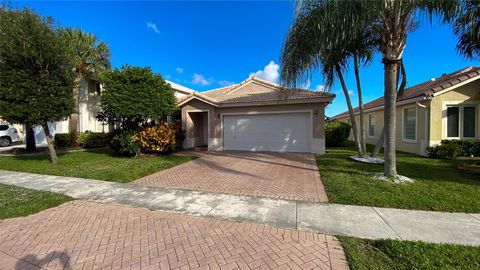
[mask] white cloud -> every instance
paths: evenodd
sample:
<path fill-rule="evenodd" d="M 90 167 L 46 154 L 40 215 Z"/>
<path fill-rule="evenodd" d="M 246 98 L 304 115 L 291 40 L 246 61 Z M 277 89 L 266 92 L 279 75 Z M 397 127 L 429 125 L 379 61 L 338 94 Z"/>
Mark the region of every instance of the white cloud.
<path fill-rule="evenodd" d="M 356 93 L 352 90 L 347 90 L 347 91 L 349 95 L 350 96 L 354 96 L 355 94 Z M 343 90 L 339 90 L 335 91 L 335 94 L 338 95 L 343 95 L 344 91 L 343 93 Z"/>
<path fill-rule="evenodd" d="M 194 73 L 193 78 L 191 82 L 193 84 L 205 86 L 205 85 L 209 85 L 211 82 L 209 80 L 205 79 L 204 75 L 200 74 Z"/>
<path fill-rule="evenodd" d="M 158 29 L 156 24 L 152 22 L 148 22 L 147 24 L 147 28 L 151 28 L 155 33 L 160 34 L 160 33 L 159 29 Z"/>
<path fill-rule="evenodd" d="M 274 62 L 275 61 L 270 61 L 268 65 L 265 66 L 263 70 L 259 70 L 253 73 L 250 73 L 249 77 L 255 76 L 256 77 L 270 81 L 275 82 L 278 80 L 279 74 L 279 65 Z"/>
<path fill-rule="evenodd" d="M 311 84 L 310 80 L 307 80 L 306 82 L 300 85 L 300 88 L 305 89 L 309 89 L 311 85 Z"/>
<path fill-rule="evenodd" d="M 320 84 L 315 87 L 315 91 L 325 91 L 325 85 L 322 85 Z"/>
<path fill-rule="evenodd" d="M 220 80 L 222 81 L 218 81 L 218 84 L 221 86 L 226 87 L 224 86 L 229 86 L 235 84 L 235 83 L 230 81 L 224 80 Z"/>
<path fill-rule="evenodd" d="M 184 72 L 183 68 L 179 67 L 178 67 L 175 69 L 177 73 L 182 74 Z"/>

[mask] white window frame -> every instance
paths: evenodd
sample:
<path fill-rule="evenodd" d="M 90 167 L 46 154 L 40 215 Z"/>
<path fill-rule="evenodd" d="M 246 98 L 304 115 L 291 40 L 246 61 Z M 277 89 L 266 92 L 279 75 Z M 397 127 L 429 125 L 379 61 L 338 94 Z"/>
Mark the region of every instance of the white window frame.
<path fill-rule="evenodd" d="M 469 102 L 445 102 L 443 107 L 444 107 L 445 116 L 444 119 L 444 135 L 445 139 L 455 139 L 464 140 L 476 139 L 478 136 L 478 124 L 479 120 L 478 118 L 479 106 L 477 103 Z M 474 107 L 475 109 L 475 117 L 476 115 L 475 122 L 475 126 L 474 128 L 475 132 L 474 137 L 464 137 L 463 134 L 464 128 L 463 124 L 464 120 L 464 108 L 466 107 Z M 459 136 L 455 137 L 449 137 L 448 134 L 448 129 L 447 108 L 449 108 L 450 107 L 458 107 L 459 109 L 459 119 L 458 123 L 459 127 Z"/>
<path fill-rule="evenodd" d="M 402 129 L 402 140 L 403 142 L 412 143 L 417 143 L 418 135 L 418 108 L 415 106 L 410 106 L 408 107 L 404 107 L 402 110 L 402 125 L 401 123 Z M 407 139 L 406 136 L 405 117 L 405 111 L 408 109 L 415 109 L 415 139 Z"/>
<path fill-rule="evenodd" d="M 375 115 L 374 113 L 370 113 L 369 115 L 368 113 L 367 126 L 368 130 L 367 135 L 369 138 L 375 138 Z M 371 115 L 373 120 L 372 122 L 374 123 L 372 123 L 373 129 L 373 135 L 370 135 L 370 119 Z"/>

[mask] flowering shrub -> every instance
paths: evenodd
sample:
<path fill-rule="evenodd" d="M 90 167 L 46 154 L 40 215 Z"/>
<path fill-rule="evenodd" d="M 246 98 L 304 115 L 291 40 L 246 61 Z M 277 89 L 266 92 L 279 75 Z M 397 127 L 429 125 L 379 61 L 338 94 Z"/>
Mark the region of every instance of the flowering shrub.
<path fill-rule="evenodd" d="M 151 127 L 146 128 L 141 131 L 133 136 L 131 140 L 138 142 L 143 152 L 149 152 L 164 153 L 172 150 L 175 146 L 176 142 L 175 131 L 174 127 L 166 124 L 158 124 L 158 125 Z"/>

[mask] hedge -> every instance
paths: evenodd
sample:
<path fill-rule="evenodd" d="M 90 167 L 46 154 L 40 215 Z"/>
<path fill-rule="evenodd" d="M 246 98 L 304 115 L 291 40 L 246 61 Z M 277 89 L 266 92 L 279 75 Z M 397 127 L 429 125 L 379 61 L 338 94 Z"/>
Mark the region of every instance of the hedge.
<path fill-rule="evenodd" d="M 333 147 L 344 146 L 350 135 L 351 126 L 348 124 L 341 122 L 334 121 L 332 122 L 327 122 L 325 126 L 325 132 L 326 146 L 329 147 Z"/>

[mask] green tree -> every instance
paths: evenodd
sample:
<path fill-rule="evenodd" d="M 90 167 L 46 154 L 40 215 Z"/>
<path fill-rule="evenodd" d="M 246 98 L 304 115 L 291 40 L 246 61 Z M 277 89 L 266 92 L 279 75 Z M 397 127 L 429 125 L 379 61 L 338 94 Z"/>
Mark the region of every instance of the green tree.
<path fill-rule="evenodd" d="M 309 20 L 317 20 L 314 24 L 321 31 L 326 31 L 330 28 L 338 32 L 333 40 L 329 40 L 331 45 L 323 50 L 335 55 L 343 52 L 349 40 L 362 40 L 354 33 L 366 33 L 364 40 L 373 40 L 382 56 L 382 62 L 384 66 L 384 120 L 385 158 L 384 175 L 397 177 L 395 148 L 396 136 L 396 104 L 400 65 L 407 40 L 408 33 L 415 24 L 419 17 L 424 16 L 430 17 L 435 14 L 441 16 L 445 21 L 449 21 L 458 13 L 458 1 L 444 0 L 366 0 L 360 1 L 306 0 L 297 2 L 297 6 L 304 12 L 299 14 L 315 14 L 315 11 L 324 6 L 334 6 L 326 9 L 322 17 L 310 16 Z M 326 61 L 320 61 L 318 57 L 315 57 L 316 51 L 310 49 L 305 45 L 305 50 L 297 50 L 297 54 L 304 61 L 298 61 L 299 69 L 309 70 L 312 65 L 314 69 Z M 344 57 L 331 57 L 327 53 L 326 59 L 332 58 L 333 63 L 338 63 L 335 69 L 337 77 L 344 63 Z M 316 33 L 311 33 L 311 39 L 300 40 L 297 44 L 309 43 L 313 45 L 316 41 Z M 343 5 L 355 5 L 355 8 L 344 8 Z M 339 77 L 343 89 L 344 81 Z M 294 24 L 299 19 L 297 15 Z M 331 24 L 332 21 L 340 23 Z"/>
<path fill-rule="evenodd" d="M 80 83 L 82 79 L 98 79 L 104 71 L 110 69 L 110 64 L 109 59 L 110 55 L 110 51 L 107 44 L 102 41 L 97 41 L 97 37 L 92 34 L 83 32 L 79 29 L 65 28 L 60 31 L 68 46 L 69 50 L 69 54 L 74 65 L 75 71 L 75 75 L 74 86 L 72 90 L 72 94 L 74 103 L 74 110 L 70 116 L 69 127 L 69 131 L 71 135 L 71 145 L 77 145 L 77 139 L 79 115 L 79 101 Z"/>
<path fill-rule="evenodd" d="M 116 126 L 126 130 L 134 131 L 139 129 L 141 125 L 146 124 L 150 121 L 162 119 L 174 113 L 177 108 L 174 94 L 169 84 L 164 81 L 161 75 L 153 73 L 150 67 L 135 67 L 126 65 L 119 69 L 115 69 L 104 73 L 102 81 L 104 86 L 100 99 L 101 99 L 100 105 L 102 110 L 98 118 L 105 122 L 114 123 Z"/>
<path fill-rule="evenodd" d="M 65 44 L 55 28 L 52 18 L 43 18 L 28 9 L 22 10 L 15 10 L 0 8 L 0 116 L 11 123 L 25 124 L 28 129 L 33 125 L 41 125 L 45 132 L 52 163 L 58 163 L 53 143 L 53 138 L 48 127 L 48 122 L 65 120 L 72 111 L 72 98 L 71 91 L 73 83 L 72 66 L 68 56 Z"/>
<path fill-rule="evenodd" d="M 480 0 L 471 0 L 469 1 L 462 1 L 460 10 L 457 16 L 454 21 L 454 33 L 458 39 L 457 49 L 459 53 L 470 59 L 479 59 L 480 53 Z"/>
<path fill-rule="evenodd" d="M 297 3 L 295 19 L 286 37 L 281 57 L 281 80 L 284 85 L 295 88 L 299 82 L 303 81 L 319 68 L 325 80 L 327 90 L 332 85 L 335 79 L 339 79 L 346 100 L 350 117 L 354 140 L 356 144 L 358 156 L 365 157 L 366 151 L 362 95 L 359 67 L 371 61 L 376 44 L 377 38 L 373 38 L 368 34 L 370 22 L 362 21 L 363 27 L 356 27 L 352 25 L 360 20 L 353 14 L 349 17 L 342 17 L 344 10 L 357 10 L 361 3 L 354 1 L 304 1 Z M 344 78 L 344 73 L 348 68 L 349 60 L 353 60 L 359 104 L 359 126 L 355 118 L 352 104 Z M 355 14 L 360 17 L 363 14 Z"/>

